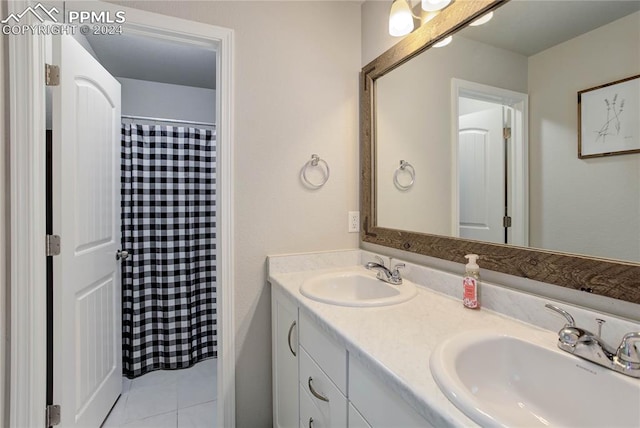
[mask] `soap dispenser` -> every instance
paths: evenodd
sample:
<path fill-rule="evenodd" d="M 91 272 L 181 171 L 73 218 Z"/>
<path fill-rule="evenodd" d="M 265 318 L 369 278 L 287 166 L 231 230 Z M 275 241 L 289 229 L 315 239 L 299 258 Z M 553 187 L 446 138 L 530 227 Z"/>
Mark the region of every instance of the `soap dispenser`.
<path fill-rule="evenodd" d="M 463 279 L 463 306 L 470 309 L 479 309 L 478 290 L 480 277 L 479 274 L 479 266 L 477 263 L 478 255 L 474 254 L 469 254 L 464 257 L 469 260 L 465 268 L 465 275 Z"/>

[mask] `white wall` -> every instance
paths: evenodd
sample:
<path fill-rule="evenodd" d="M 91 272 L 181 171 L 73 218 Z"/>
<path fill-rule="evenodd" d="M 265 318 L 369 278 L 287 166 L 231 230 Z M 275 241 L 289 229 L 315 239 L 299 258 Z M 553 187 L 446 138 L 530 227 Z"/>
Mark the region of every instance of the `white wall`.
<path fill-rule="evenodd" d="M 450 45 L 442 48 L 434 48 L 402 65 L 376 81 L 377 111 L 376 145 L 378 202 L 377 207 L 379 226 L 443 235 L 450 235 L 452 231 L 452 196 L 453 141 L 451 135 L 452 112 L 451 79 L 456 78 L 519 92 L 527 92 L 527 60 L 525 56 L 457 36 Z M 416 182 L 409 191 L 400 191 L 394 186 L 392 178 L 401 158 L 409 162 L 416 168 Z M 496 64 L 501 64 L 497 73 Z"/>
<path fill-rule="evenodd" d="M 210 123 L 214 123 L 216 117 L 215 90 L 170 84 L 118 77 L 117 80 L 121 83 L 122 103 L 122 115 L 129 115 Z"/>
<path fill-rule="evenodd" d="M 580 160 L 577 155 L 577 92 L 616 80 L 640 74 L 640 11 L 530 57 L 529 65 L 530 121 L 530 246 L 626 260 L 640 260 L 640 154 L 625 155 Z"/>
<path fill-rule="evenodd" d="M 402 39 L 402 37 L 394 37 L 389 35 L 388 30 L 388 22 L 391 3 L 386 1 L 365 0 L 362 4 L 361 9 L 362 18 L 361 33 L 362 44 L 361 51 L 361 64 L 363 67 L 375 59 L 381 54 Z"/>
<path fill-rule="evenodd" d="M 358 247 L 358 234 L 347 234 L 347 211 L 358 209 L 358 76 L 360 66 L 360 3 L 347 1 L 255 2 L 218 1 L 212 2 L 146 2 L 130 1 L 127 6 L 235 29 L 234 112 L 235 151 L 234 180 L 235 216 L 234 221 L 236 268 L 234 275 L 237 361 L 237 427 L 271 427 L 271 390 L 270 287 L 266 281 L 265 258 L 268 254 L 288 253 Z M 321 190 L 311 191 L 302 186 L 298 177 L 300 169 L 313 153 L 318 153 L 331 166 L 331 178 Z"/>

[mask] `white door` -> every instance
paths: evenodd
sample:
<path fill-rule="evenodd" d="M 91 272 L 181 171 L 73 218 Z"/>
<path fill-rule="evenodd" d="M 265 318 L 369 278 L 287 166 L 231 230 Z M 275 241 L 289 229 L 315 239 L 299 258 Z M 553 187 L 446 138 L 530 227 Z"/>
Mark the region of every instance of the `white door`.
<path fill-rule="evenodd" d="M 506 181 L 503 130 L 503 105 L 482 103 L 490 108 L 460 116 L 459 123 L 459 236 L 463 238 L 499 243 L 505 243 L 505 229 L 503 225 L 503 219 L 505 211 L 505 185 Z"/>
<path fill-rule="evenodd" d="M 61 406 L 61 427 L 99 427 L 121 392 L 122 378 L 121 331 L 121 300 L 120 267 L 115 255 L 120 243 L 120 84 L 70 36 L 53 37 L 53 63 L 60 66 L 60 85 L 52 88 L 53 144 L 53 233 L 61 236 L 61 254 L 54 258 L 54 403 Z"/>

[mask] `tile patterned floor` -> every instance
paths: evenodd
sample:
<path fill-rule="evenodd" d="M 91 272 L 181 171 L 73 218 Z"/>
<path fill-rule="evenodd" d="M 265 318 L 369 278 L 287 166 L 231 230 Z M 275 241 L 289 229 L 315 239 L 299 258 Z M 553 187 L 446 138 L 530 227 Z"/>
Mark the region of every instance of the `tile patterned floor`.
<path fill-rule="evenodd" d="M 217 398 L 217 390 L 216 359 L 210 359 L 201 362 L 189 369 L 152 372 L 132 380 L 123 378 L 123 392 L 110 414 L 102 426 L 104 428 L 216 428 Z"/>

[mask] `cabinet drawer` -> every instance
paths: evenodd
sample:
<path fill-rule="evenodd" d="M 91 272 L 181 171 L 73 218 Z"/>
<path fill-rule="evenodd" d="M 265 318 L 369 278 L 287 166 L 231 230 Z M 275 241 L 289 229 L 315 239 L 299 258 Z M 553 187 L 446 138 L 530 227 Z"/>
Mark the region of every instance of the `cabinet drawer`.
<path fill-rule="evenodd" d="M 300 312 L 300 333 L 299 340 L 301 344 L 331 379 L 344 395 L 346 395 L 347 363 L 347 356 L 346 349 L 340 346 L 324 332 L 319 329 L 316 324 L 312 321 L 304 314 Z"/>
<path fill-rule="evenodd" d="M 321 412 L 313 402 L 314 398 L 309 395 L 306 391 L 300 388 L 300 428 L 331 428 L 332 426 L 330 418 Z"/>
<path fill-rule="evenodd" d="M 312 359 L 302 346 L 300 349 L 300 397 L 305 396 L 309 399 L 319 413 L 319 417 L 314 419 L 314 421 L 327 421 L 331 423 L 327 426 L 338 428 L 347 426 L 347 402 L 346 398 L 336 386 L 322 370 Z M 302 424 L 306 424 L 313 415 L 311 413 L 308 415 L 302 411 L 302 401 L 300 418 Z M 320 427 L 319 422 L 314 424 L 314 428 Z"/>

